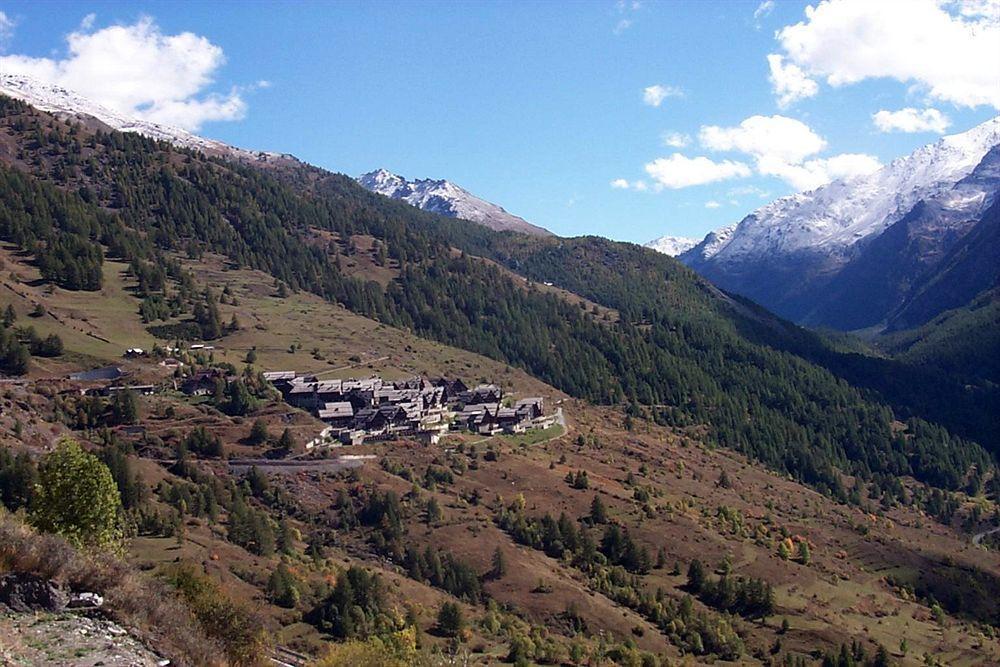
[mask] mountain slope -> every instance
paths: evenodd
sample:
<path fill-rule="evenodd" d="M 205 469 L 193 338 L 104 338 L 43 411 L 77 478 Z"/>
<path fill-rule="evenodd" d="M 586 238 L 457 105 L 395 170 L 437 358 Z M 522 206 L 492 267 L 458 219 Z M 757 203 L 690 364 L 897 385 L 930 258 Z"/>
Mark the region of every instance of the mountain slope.
<path fill-rule="evenodd" d="M 724 288 L 736 291 L 795 321 L 844 329 L 854 329 L 877 325 L 906 300 L 910 284 L 939 259 L 976 223 L 1000 191 L 999 154 L 991 149 L 1000 144 L 1000 116 L 962 134 L 946 137 L 886 166 L 871 175 L 839 180 L 813 191 L 781 198 L 755 211 L 736 225 L 709 234 L 701 243 L 679 256 L 681 260 Z"/>
<path fill-rule="evenodd" d="M 912 327 L 927 321 L 944 310 L 949 310 L 963 306 L 985 289 L 996 287 L 1000 282 L 1000 201 L 996 201 L 966 235 L 956 242 L 945 256 L 915 282 L 911 290 L 909 299 L 890 315 L 888 330 L 895 331 Z"/>
<path fill-rule="evenodd" d="M 141 437 L 93 427 L 105 402 L 43 383 L 11 383 L 0 416 L 5 444 L 31 439 L 40 447 L 68 421 L 97 448 L 143 453 L 142 477 L 151 484 L 135 556 L 143 569 L 165 570 L 181 557 L 208 571 L 268 610 L 269 617 L 319 652 L 352 635 L 316 610 L 342 609 L 362 639 L 377 632 L 377 616 L 432 632 L 443 601 L 461 605 L 471 659 L 494 663 L 508 655 L 543 663 L 567 662 L 571 642 L 619 664 L 651 663 L 622 641 L 678 660 L 800 661 L 854 639 L 869 653 L 907 637 L 913 652 L 944 654 L 952 665 L 994 659 L 1000 649 L 992 637 L 975 641 L 966 623 L 940 624 L 930 612 L 930 599 L 941 601 L 943 616 L 995 622 L 1000 566 L 995 554 L 968 549 L 957 524 L 974 515 L 962 490 L 977 475 L 993 480 L 994 461 L 981 447 L 894 407 L 807 358 L 816 336 L 720 290 L 676 261 L 640 247 L 593 237 L 566 239 L 499 233 L 369 193 L 352 179 L 303 165 L 294 170 L 259 169 L 129 134 L 90 130 L 0 97 L 0 236 L 5 242 L 4 295 L 17 294 L 18 325 L 44 305 L 35 322 L 105 336 L 102 359 L 116 361 L 137 331 L 172 342 L 162 323 L 181 324 L 218 294 L 219 320 L 243 323 L 215 343 L 216 367 L 227 361 L 252 383 L 251 356 L 267 366 L 325 373 L 455 373 L 563 401 L 573 432 L 543 443 L 526 436 L 460 437 L 443 448 L 402 440 L 355 449 L 375 458 L 350 472 L 303 471 L 238 473 L 225 459 L 183 443 L 196 425 L 223 438 L 228 452 L 264 457 L 274 446 L 248 443 L 252 421 L 265 420 L 272 440 L 289 427 L 299 448 L 314 418 L 266 393 L 249 415 L 228 415 L 222 397 L 138 396 Z M 386 595 L 335 608 L 348 563 L 382 576 Z M 669 568 L 728 559 L 734 575 L 698 591 Z M 262 531 L 277 525 L 289 554 L 271 553 L 236 529 L 241 513 Z M 766 620 L 723 593 L 730 584 L 742 598 L 772 588 L 775 608 Z M 271 580 L 284 561 L 301 593 L 280 610 Z M 165 385 L 173 372 L 150 359 L 121 362 Z M 548 281 L 616 311 L 618 318 L 538 286 Z M 881 609 L 896 609 L 907 624 L 876 621 Z M 419 643 L 443 650 L 447 640 L 428 633 Z M 190 353 L 185 364 L 210 365 L 205 353 Z"/>
<path fill-rule="evenodd" d="M 369 191 L 402 201 L 418 208 L 449 217 L 472 221 L 497 231 L 514 231 L 533 235 L 548 236 L 550 232 L 506 211 L 501 207 L 478 197 L 449 181 L 426 179 L 409 181 L 382 168 L 357 177 L 358 182 Z"/>
<path fill-rule="evenodd" d="M 128 134 L 94 134 L 60 124 L 42 131 L 47 141 L 34 143 L 36 128 L 47 128 L 50 117 L 9 99 L 3 103 L 2 121 L 16 147 L 5 154 L 31 157 L 2 169 L 8 194 L 2 236 L 34 250 L 49 279 L 71 289 L 94 289 L 94 281 L 78 278 L 98 273 L 103 253 L 126 259 L 152 286 L 179 272 L 170 253 L 218 252 L 236 266 L 264 270 L 293 289 L 303 289 L 344 305 L 354 312 L 519 367 L 568 394 L 598 403 L 648 405 L 649 415 L 675 426 L 710 425 L 710 438 L 833 493 L 842 488 L 837 469 L 908 474 L 947 487 L 957 486 L 969 465 L 989 466 L 983 449 L 941 430 L 917 429 L 911 439 L 892 439 L 892 410 L 795 354 L 783 340 L 801 335 L 795 327 L 735 301 L 675 261 L 638 246 L 589 237 L 569 240 L 494 232 L 481 226 L 436 216 L 371 193 L 346 177 L 303 166 L 312 188 L 304 194 L 268 170 L 205 158 Z M 344 271 L 361 237 L 376 238 L 395 277 L 385 285 Z M 617 323 L 560 296 L 537 289 L 475 255 L 498 261 L 532 281 L 548 281 L 620 313 Z M 25 217 L 25 199 L 13 194 L 33 189 L 52 200 L 49 210 L 66 211 L 50 219 Z M 86 171 L 69 169 L 79 149 L 92 167 Z M 107 213 L 90 215 L 97 202 Z M 105 239 L 107 251 L 96 244 L 94 238 Z M 81 191 L 95 202 L 84 204 Z M 950 452 L 943 467 L 941 452 Z"/>
<path fill-rule="evenodd" d="M 25 102 L 39 109 L 60 117 L 99 123 L 108 129 L 139 134 L 157 140 L 164 141 L 183 148 L 202 151 L 209 155 L 218 155 L 256 163 L 293 162 L 297 161 L 291 155 L 243 149 L 196 135 L 183 129 L 148 121 L 112 110 L 69 89 L 46 83 L 25 75 L 0 73 L 0 93 Z"/>
<path fill-rule="evenodd" d="M 902 361 L 915 365 L 936 367 L 962 378 L 967 382 L 1000 384 L 1000 288 L 995 287 L 978 295 L 965 306 L 944 312 L 919 328 L 906 330 L 880 338 L 875 343 Z"/>

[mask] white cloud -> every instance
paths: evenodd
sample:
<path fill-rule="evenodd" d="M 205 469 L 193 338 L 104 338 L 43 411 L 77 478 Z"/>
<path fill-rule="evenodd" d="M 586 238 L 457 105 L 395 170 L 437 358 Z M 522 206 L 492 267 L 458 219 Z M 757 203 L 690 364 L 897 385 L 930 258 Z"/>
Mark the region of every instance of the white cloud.
<path fill-rule="evenodd" d="M 797 163 L 809 156 L 819 152 L 826 148 L 826 141 L 805 124 L 800 121 L 780 115 L 768 116 L 755 115 L 747 118 L 736 127 L 703 126 L 699 133 L 699 140 L 705 148 L 718 151 L 737 151 L 749 154 L 757 158 L 766 157 L 778 159 L 784 162 Z"/>
<path fill-rule="evenodd" d="M 895 111 L 881 110 L 872 115 L 873 122 L 881 132 L 891 132 L 896 131 L 908 133 L 929 132 L 944 133 L 951 124 L 950 119 L 945 114 L 934 108 L 919 110 L 915 108 L 909 107 Z"/>
<path fill-rule="evenodd" d="M 675 148 L 683 148 L 689 145 L 691 141 L 691 137 L 689 135 L 677 132 L 664 132 L 661 136 L 661 140 L 664 146 Z"/>
<path fill-rule="evenodd" d="M 16 22 L 12 19 L 4 12 L 0 10 L 0 52 L 5 51 L 14 33 Z"/>
<path fill-rule="evenodd" d="M 204 37 L 187 32 L 166 36 L 151 18 L 143 17 L 132 25 L 114 25 L 90 33 L 85 26 L 92 22 L 86 17 L 80 29 L 67 35 L 67 56 L 61 59 L 40 58 L 18 55 L 0 56 L 0 71 L 32 76 L 46 82 L 70 88 L 113 109 L 153 121 L 195 130 L 208 121 L 242 119 L 247 111 L 240 89 L 233 88 L 227 94 L 205 93 L 205 89 L 212 84 L 214 73 L 226 62 L 222 49 Z"/>
<path fill-rule="evenodd" d="M 1000 55 L 997 48 L 1000 43 L 1000 3 L 995 1 L 951 2 L 943 0 L 825 0 L 805 9 L 805 21 L 782 28 L 776 35 L 789 61 L 800 67 L 806 75 L 825 78 L 830 85 L 842 86 L 873 78 L 889 78 L 914 85 L 931 98 L 967 107 L 988 105 L 1000 110 Z"/>
<path fill-rule="evenodd" d="M 744 163 L 727 160 L 716 162 L 706 157 L 689 158 L 679 153 L 675 153 L 667 158 L 659 158 L 645 165 L 645 171 L 654 181 L 655 187 L 677 189 L 740 177 L 751 176 L 751 169 Z"/>
<path fill-rule="evenodd" d="M 775 4 L 774 0 L 764 0 L 758 5 L 753 14 L 753 18 L 755 22 L 755 27 L 760 30 L 761 24 L 761 20 L 767 16 L 773 11 Z"/>
<path fill-rule="evenodd" d="M 646 105 L 655 107 L 659 107 L 666 98 L 673 97 L 683 97 L 684 93 L 682 89 L 672 86 L 667 86 L 659 84 L 655 84 L 647 87 L 643 90 L 643 100 Z"/>
<path fill-rule="evenodd" d="M 631 189 L 637 191 L 643 192 L 648 190 L 648 184 L 642 180 L 637 180 L 630 183 L 627 179 L 621 178 L 613 179 L 610 184 L 613 189 Z"/>
<path fill-rule="evenodd" d="M 634 16 L 643 6 L 639 0 L 618 0 L 615 4 L 615 10 L 621 17 L 617 22 L 612 31 L 616 36 L 622 34 L 633 25 L 634 21 L 630 16 Z"/>
<path fill-rule="evenodd" d="M 718 201 L 713 200 L 709 200 L 704 204 L 705 208 L 710 209 L 716 209 L 722 206 Z"/>
<path fill-rule="evenodd" d="M 785 63 L 782 54 L 769 54 L 767 58 L 770 70 L 769 77 L 773 92 L 777 97 L 778 108 L 785 108 L 798 100 L 815 96 L 819 92 L 818 84 L 807 76 L 801 68 L 792 63 Z"/>
<path fill-rule="evenodd" d="M 80 26 L 80 30 L 84 31 L 88 31 L 92 29 L 96 19 L 96 13 L 88 13 L 81 21 Z"/>
<path fill-rule="evenodd" d="M 759 19 L 766 16 L 771 13 L 775 5 L 774 0 L 765 0 L 758 5 L 753 14 L 754 19 Z"/>
<path fill-rule="evenodd" d="M 751 116 L 735 127 L 702 126 L 698 138 L 705 148 L 718 151 L 739 151 L 755 158 L 756 171 L 761 175 L 778 177 L 799 190 L 813 189 L 834 179 L 868 173 L 882 166 L 875 157 L 863 154 L 841 154 L 823 158 L 806 159 L 826 150 L 827 142 L 806 124 L 784 116 Z"/>
<path fill-rule="evenodd" d="M 789 163 L 769 157 L 758 159 L 757 166 L 759 173 L 780 178 L 799 191 L 812 190 L 838 178 L 847 178 L 872 173 L 883 165 L 872 155 L 847 153 L 832 156 L 828 158 L 813 159 L 799 163 Z"/>

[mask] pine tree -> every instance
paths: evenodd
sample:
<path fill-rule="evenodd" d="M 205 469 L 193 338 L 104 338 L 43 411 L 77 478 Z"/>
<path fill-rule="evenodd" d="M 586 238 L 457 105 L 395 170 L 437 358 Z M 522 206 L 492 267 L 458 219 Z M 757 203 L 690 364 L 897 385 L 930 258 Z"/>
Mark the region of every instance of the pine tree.
<path fill-rule="evenodd" d="M 253 445 L 260 445 L 267 441 L 269 435 L 266 422 L 263 419 L 259 418 L 254 421 L 248 438 L 248 442 Z"/>
<path fill-rule="evenodd" d="M 590 507 L 590 518 L 593 523 L 598 524 L 602 524 L 606 523 L 608 519 L 605 507 L 599 496 L 595 494 Z"/>
<path fill-rule="evenodd" d="M 499 579 L 506 575 L 506 561 L 504 555 L 499 546 L 497 546 L 494 551 L 492 558 L 491 578 Z"/>
<path fill-rule="evenodd" d="M 268 580 L 267 589 L 268 594 L 271 600 L 279 606 L 287 608 L 294 608 L 298 603 L 300 598 L 300 594 L 296 580 L 286 564 L 281 561 Z"/>
<path fill-rule="evenodd" d="M 294 550 L 294 530 L 286 517 L 282 516 L 278 523 L 276 538 L 276 545 L 278 552 L 288 555 L 292 554 Z"/>
<path fill-rule="evenodd" d="M 115 424 L 134 424 L 139 418 L 137 399 L 133 391 L 129 390 L 125 390 L 116 392 L 112 401 L 112 417 Z"/>
<path fill-rule="evenodd" d="M 441 606 L 438 613 L 436 629 L 442 635 L 448 637 L 458 637 L 464 628 L 464 619 L 462 611 L 460 607 L 457 603 L 445 601 Z"/>
<path fill-rule="evenodd" d="M 804 539 L 798 543 L 798 559 L 801 564 L 806 565 L 810 564 L 810 552 L 808 544 Z"/>
<path fill-rule="evenodd" d="M 687 573 L 687 586 L 695 594 L 700 593 L 705 584 L 705 572 L 704 567 L 700 560 L 694 558 L 689 565 Z"/>
<path fill-rule="evenodd" d="M 425 516 L 427 525 L 431 525 L 442 519 L 442 512 L 439 504 L 435 497 L 431 496 L 428 500 L 426 506 L 426 511 Z"/>

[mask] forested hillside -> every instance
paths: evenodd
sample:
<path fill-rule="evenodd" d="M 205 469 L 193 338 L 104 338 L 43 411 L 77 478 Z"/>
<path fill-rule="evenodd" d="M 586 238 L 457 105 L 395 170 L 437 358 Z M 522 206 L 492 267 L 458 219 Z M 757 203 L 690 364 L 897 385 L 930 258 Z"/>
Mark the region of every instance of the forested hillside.
<path fill-rule="evenodd" d="M 47 276 L 68 289 L 96 289 L 98 267 L 106 255 L 129 261 L 152 294 L 176 268 L 175 255 L 195 257 L 207 251 L 225 254 L 235 266 L 265 270 L 290 289 L 311 291 L 359 313 L 512 364 L 572 395 L 599 403 L 628 403 L 632 411 L 678 427 L 709 425 L 709 440 L 748 454 L 846 500 L 852 496 L 836 469 L 870 480 L 908 475 L 935 486 L 956 490 L 993 467 L 990 456 L 979 446 L 868 396 L 829 370 L 803 359 L 802 333 L 750 305 L 734 301 L 672 260 L 631 245 L 591 239 L 531 241 L 440 218 L 369 193 L 350 179 L 296 166 L 278 174 L 199 155 L 134 135 L 89 131 L 5 98 L 0 109 L 5 217 L 3 236 L 33 254 Z M 358 234 L 373 236 L 385 251 L 381 260 L 399 270 L 399 278 L 386 286 L 341 272 L 340 263 Z M 527 283 L 474 255 L 497 260 L 534 281 L 547 280 L 621 313 L 617 323 Z M 892 428 L 895 417 L 910 417 L 904 429 Z M 330 234 L 327 242 L 316 242 L 315 230 Z"/>
<path fill-rule="evenodd" d="M 997 385 L 1000 381 L 1000 286 L 980 294 L 966 306 L 945 312 L 919 328 L 890 335 L 878 341 L 879 345 L 902 360 L 915 365 L 935 367 L 976 384 Z"/>

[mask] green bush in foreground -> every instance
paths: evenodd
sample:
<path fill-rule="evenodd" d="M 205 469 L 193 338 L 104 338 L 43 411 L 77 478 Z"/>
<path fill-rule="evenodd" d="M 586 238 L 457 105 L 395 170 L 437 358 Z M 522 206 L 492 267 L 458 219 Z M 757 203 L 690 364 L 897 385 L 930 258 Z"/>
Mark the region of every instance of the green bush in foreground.
<path fill-rule="evenodd" d="M 122 536 L 120 524 L 121 502 L 117 487 L 108 467 L 93 455 L 86 452 L 73 440 L 63 439 L 54 451 L 44 456 L 40 461 L 32 522 L 40 530 L 61 535 L 75 545 L 114 549 L 120 542 Z"/>

